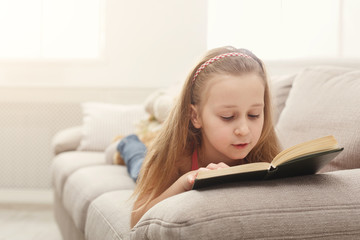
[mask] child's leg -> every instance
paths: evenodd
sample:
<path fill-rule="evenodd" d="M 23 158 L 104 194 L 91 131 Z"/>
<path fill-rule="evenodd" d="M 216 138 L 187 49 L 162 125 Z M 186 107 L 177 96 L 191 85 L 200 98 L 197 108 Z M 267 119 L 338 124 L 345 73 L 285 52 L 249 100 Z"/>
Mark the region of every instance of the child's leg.
<path fill-rule="evenodd" d="M 135 181 L 136 181 L 143 161 L 146 154 L 146 147 L 139 139 L 136 135 L 129 135 L 121 140 L 117 147 L 117 149 L 122 157 L 126 165 L 131 178 Z"/>

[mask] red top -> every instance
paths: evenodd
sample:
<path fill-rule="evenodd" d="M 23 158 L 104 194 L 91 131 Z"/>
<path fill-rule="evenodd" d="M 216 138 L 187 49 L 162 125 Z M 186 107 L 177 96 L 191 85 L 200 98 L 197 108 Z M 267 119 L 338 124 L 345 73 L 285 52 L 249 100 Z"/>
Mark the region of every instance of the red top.
<path fill-rule="evenodd" d="M 199 169 L 198 164 L 198 159 L 197 150 L 195 149 L 192 156 L 192 169 L 190 170 L 195 170 Z"/>

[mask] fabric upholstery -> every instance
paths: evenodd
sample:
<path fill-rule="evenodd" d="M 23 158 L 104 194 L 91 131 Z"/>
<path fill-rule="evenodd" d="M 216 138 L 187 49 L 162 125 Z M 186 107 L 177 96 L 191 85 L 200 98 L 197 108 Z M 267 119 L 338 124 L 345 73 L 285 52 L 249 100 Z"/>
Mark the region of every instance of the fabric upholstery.
<path fill-rule="evenodd" d="M 135 185 L 133 181 L 128 175 L 126 167 L 117 165 L 100 165 L 96 166 L 91 166 L 82 168 L 73 173 L 68 179 L 65 184 L 63 194 L 63 203 L 65 208 L 72 217 L 75 224 L 81 231 L 84 231 L 85 223 L 88 207 L 93 200 L 106 192 L 118 190 L 134 189 Z"/>
<path fill-rule="evenodd" d="M 120 141 L 121 140 L 116 140 L 118 141 L 115 141 L 108 146 L 105 150 L 105 158 L 106 164 L 113 164 L 114 162 L 114 157 L 117 151 L 117 147 Z"/>
<path fill-rule="evenodd" d="M 85 231 L 85 235 L 88 240 L 99 240 L 128 239 L 130 231 L 130 218 L 133 201 L 131 197 L 133 190 L 122 190 L 118 191 L 110 192 L 102 195 L 94 200 L 89 207 L 86 223 Z"/>
<path fill-rule="evenodd" d="M 216 239 L 353 239 L 360 234 L 360 187 L 360 169 L 354 169 L 315 175 L 265 181 L 236 183 L 199 190 L 193 190 L 169 198 L 159 203 L 149 210 L 131 232 L 131 239 Z"/>
<path fill-rule="evenodd" d="M 55 191 L 58 196 L 62 196 L 63 190 L 64 185 L 69 176 L 79 169 L 89 166 L 105 164 L 104 157 L 104 153 L 100 152 L 88 152 L 72 151 L 70 152 L 65 152 L 58 155 L 54 158 L 51 168 L 52 174 L 52 178 L 53 186 Z"/>
<path fill-rule="evenodd" d="M 272 101 L 274 112 L 274 124 L 276 124 L 279 118 L 279 117 L 285 106 L 286 101 L 296 75 L 287 75 L 289 76 L 285 76 L 274 78 L 272 79 L 270 84 L 273 103 Z"/>
<path fill-rule="evenodd" d="M 80 125 L 75 127 L 69 128 L 59 132 L 53 137 L 52 146 L 55 155 L 56 155 L 62 152 L 68 151 L 72 151 L 76 150 L 80 143 L 81 139 L 81 133 L 82 129 Z"/>
<path fill-rule="evenodd" d="M 276 129 L 281 142 L 284 148 L 309 140 L 327 135 L 334 135 L 338 141 L 340 146 L 346 148 L 339 156 L 322 169 L 322 172 L 345 169 L 360 168 L 360 137 L 360 107 L 360 99 L 359 95 L 360 89 L 360 70 L 336 67 L 311 67 L 298 74 L 295 78 L 285 106 L 280 116 Z"/>
<path fill-rule="evenodd" d="M 111 144 L 115 137 L 119 135 L 125 136 L 135 132 L 136 123 L 142 119 L 146 118 L 147 115 L 142 105 L 128 105 L 114 104 L 91 102 L 87 102 L 82 104 L 83 112 L 83 116 L 82 137 L 78 150 L 83 151 L 103 151 Z"/>
<path fill-rule="evenodd" d="M 54 215 L 55 219 L 58 224 L 62 237 L 63 240 L 85 240 L 85 237 L 83 232 L 82 232 L 76 227 L 70 214 L 65 210 L 61 200 L 59 196 L 58 197 L 56 193 L 54 195 Z"/>

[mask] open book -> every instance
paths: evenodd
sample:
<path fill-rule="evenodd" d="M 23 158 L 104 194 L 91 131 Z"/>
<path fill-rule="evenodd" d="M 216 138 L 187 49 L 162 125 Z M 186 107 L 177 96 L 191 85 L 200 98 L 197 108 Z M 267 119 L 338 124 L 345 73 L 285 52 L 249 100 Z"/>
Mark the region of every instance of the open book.
<path fill-rule="evenodd" d="M 202 171 L 199 172 L 192 189 L 203 188 L 215 184 L 236 181 L 263 180 L 268 179 L 279 178 L 303 175 L 314 174 L 326 164 L 336 157 L 343 149 L 338 146 L 338 143 L 334 136 L 327 136 L 298 144 L 282 151 L 273 159 L 271 163 L 264 162 L 250 163 L 216 170 Z"/>

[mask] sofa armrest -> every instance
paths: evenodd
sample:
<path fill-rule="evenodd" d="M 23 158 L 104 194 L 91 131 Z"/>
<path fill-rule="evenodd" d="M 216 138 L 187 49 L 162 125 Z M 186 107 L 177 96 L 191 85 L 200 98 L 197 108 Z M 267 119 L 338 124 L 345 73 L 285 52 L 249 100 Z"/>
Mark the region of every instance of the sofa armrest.
<path fill-rule="evenodd" d="M 116 140 L 118 141 L 115 141 L 108 146 L 105 150 L 105 162 L 108 164 L 114 164 L 114 158 L 115 154 L 117 151 L 117 147 L 120 141 L 121 140 Z"/>
<path fill-rule="evenodd" d="M 82 127 L 80 126 L 75 126 L 77 127 L 73 127 L 65 129 L 61 131 L 56 134 L 55 135 L 52 140 L 52 148 L 55 155 L 56 155 L 62 152 L 68 151 L 72 151 L 76 150 L 80 143 L 82 136 Z"/>
<path fill-rule="evenodd" d="M 135 239 L 269 239 L 299 238 L 314 239 L 322 238 L 326 236 L 330 239 L 345 235 L 349 239 L 360 235 L 360 169 L 352 169 L 323 174 L 265 181 L 233 183 L 201 190 L 192 190 L 169 198 L 159 203 L 149 210 L 132 230 L 130 235 Z"/>

